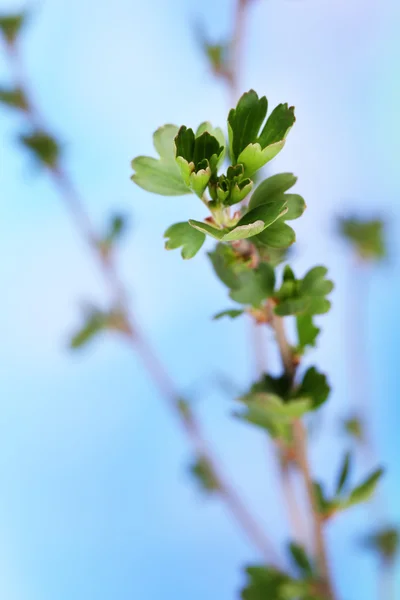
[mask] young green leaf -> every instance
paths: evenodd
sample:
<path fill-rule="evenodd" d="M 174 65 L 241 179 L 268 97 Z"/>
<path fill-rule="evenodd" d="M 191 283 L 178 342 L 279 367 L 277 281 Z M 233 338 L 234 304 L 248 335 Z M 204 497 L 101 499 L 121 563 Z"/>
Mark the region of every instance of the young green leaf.
<path fill-rule="evenodd" d="M 191 193 L 189 187 L 185 184 L 175 158 L 175 138 L 179 129 L 177 126 L 168 124 L 161 127 L 154 133 L 153 138 L 154 146 L 160 158 L 158 159 L 144 156 L 140 156 L 134 159 L 131 164 L 135 172 L 131 178 L 135 183 L 147 191 L 166 196 L 177 196 Z"/>
<path fill-rule="evenodd" d="M 383 468 L 378 468 L 361 484 L 352 490 L 348 499 L 345 504 L 346 507 L 352 506 L 356 504 L 362 503 L 367 501 L 371 498 L 374 493 L 378 483 L 380 479 L 383 474 Z"/>
<path fill-rule="evenodd" d="M 344 457 L 343 462 L 341 468 L 339 472 L 338 479 L 336 487 L 336 496 L 340 495 L 344 488 L 348 480 L 350 474 L 351 466 L 351 453 L 347 452 Z"/>
<path fill-rule="evenodd" d="M 245 171 L 244 176 L 249 177 L 269 161 L 282 149 L 287 135 L 294 122 L 294 109 L 282 104 L 274 109 L 260 133 L 260 130 L 267 115 L 268 103 L 266 97 L 259 97 L 253 89 L 241 96 L 236 107 L 231 110 L 228 117 L 228 128 L 231 158 L 233 163 L 243 164 Z"/>
<path fill-rule="evenodd" d="M 386 562 L 392 562 L 398 554 L 400 546 L 400 537 L 399 530 L 394 527 L 385 527 L 366 535 L 362 541 L 364 547 L 373 551 Z"/>
<path fill-rule="evenodd" d="M 231 299 L 241 304 L 257 307 L 265 300 L 273 295 L 273 288 L 275 280 L 275 276 L 273 268 L 266 263 L 262 263 L 255 269 L 247 269 L 239 273 L 233 289 L 231 289 L 230 295 Z"/>
<path fill-rule="evenodd" d="M 231 309 L 227 309 L 216 314 L 213 318 L 214 320 L 218 320 L 226 316 L 232 318 L 230 319 L 234 319 L 243 314 L 244 312 L 243 310 Z"/>
<path fill-rule="evenodd" d="M 298 338 L 298 347 L 301 352 L 303 352 L 306 346 L 310 346 L 314 347 L 316 343 L 316 339 L 320 332 L 320 329 L 314 325 L 312 315 L 300 315 L 296 317 L 296 322 Z"/>
<path fill-rule="evenodd" d="M 18 87 L 14 88 L 10 88 L 0 87 L 0 102 L 6 106 L 22 111 L 27 111 L 28 107 L 28 102 L 24 93 L 22 89 Z"/>
<path fill-rule="evenodd" d="M 197 481 L 201 489 L 205 492 L 210 493 L 214 493 L 219 491 L 219 483 L 217 478 L 208 460 L 204 457 L 200 456 L 190 465 L 189 469 L 191 474 Z"/>
<path fill-rule="evenodd" d="M 270 226 L 262 231 L 257 237 L 257 242 L 270 247 L 280 249 L 287 248 L 293 244 L 296 240 L 296 234 L 292 228 L 281 220 L 278 220 Z"/>
<path fill-rule="evenodd" d="M 308 557 L 304 547 L 292 541 L 289 546 L 290 555 L 295 566 L 299 569 L 302 576 L 306 578 L 312 578 L 314 570 L 310 560 Z"/>
<path fill-rule="evenodd" d="M 22 145 L 29 150 L 34 157 L 41 163 L 51 169 L 57 166 L 61 151 L 58 143 L 54 137 L 42 131 L 37 131 L 27 135 L 21 135 L 19 139 Z"/>
<path fill-rule="evenodd" d="M 11 45 L 15 42 L 20 31 L 26 20 L 26 13 L 20 13 L 5 15 L 0 15 L 0 32 L 3 36 L 7 44 Z"/>
<path fill-rule="evenodd" d="M 301 383 L 296 392 L 296 397 L 302 398 L 307 397 L 312 399 L 312 407 L 314 410 L 320 407 L 327 399 L 330 392 L 330 388 L 325 375 L 317 371 L 316 367 L 309 367 L 304 375 Z"/>
<path fill-rule="evenodd" d="M 339 230 L 344 239 L 352 245 L 355 251 L 362 259 L 367 260 L 378 261 L 384 259 L 387 253 L 385 238 L 385 223 L 380 219 L 366 220 L 354 217 L 344 218 L 339 219 Z"/>
<path fill-rule="evenodd" d="M 252 209 L 258 206 L 269 202 L 282 195 L 296 183 L 297 179 L 292 173 L 282 173 L 271 176 L 260 183 L 252 195 L 249 204 L 249 208 Z"/>
<path fill-rule="evenodd" d="M 168 238 L 164 245 L 167 250 L 175 249 L 181 247 L 182 247 L 181 255 L 185 259 L 193 258 L 201 248 L 205 240 L 205 234 L 195 229 L 187 222 L 180 222 L 182 223 L 177 223 L 169 227 L 165 232 L 164 237 Z"/>
<path fill-rule="evenodd" d="M 222 240 L 225 234 L 229 232 L 227 231 L 229 230 L 219 229 L 207 223 L 190 219 L 188 222 L 191 227 L 197 230 L 218 240 Z"/>
<path fill-rule="evenodd" d="M 247 579 L 245 587 L 241 593 L 242 600 L 288 600 L 292 598 L 301 598 L 297 595 L 293 596 L 285 594 L 285 586 L 293 581 L 290 576 L 271 567 L 246 567 Z"/>

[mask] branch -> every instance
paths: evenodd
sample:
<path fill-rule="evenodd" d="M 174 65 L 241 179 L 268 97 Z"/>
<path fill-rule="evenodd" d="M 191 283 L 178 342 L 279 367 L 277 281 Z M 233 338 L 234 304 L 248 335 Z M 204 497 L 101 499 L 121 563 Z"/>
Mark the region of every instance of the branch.
<path fill-rule="evenodd" d="M 293 423 L 293 432 L 295 449 L 298 466 L 302 476 L 310 507 L 313 525 L 314 551 L 319 571 L 325 585 L 327 593 L 330 599 L 334 600 L 335 598 L 330 572 L 329 564 L 324 536 L 323 523 L 318 509 L 317 502 L 314 491 L 313 482 L 307 451 L 307 443 L 304 425 L 300 419 L 296 419 Z M 296 369 L 295 363 L 290 344 L 287 338 L 283 319 L 277 316 L 272 311 L 272 319 L 271 324 L 274 331 L 284 369 L 287 374 L 290 378 L 293 385 Z"/>
<path fill-rule="evenodd" d="M 82 201 L 67 173 L 58 163 L 54 165 L 46 165 L 49 173 L 69 214 L 74 225 L 82 237 L 88 244 L 103 276 L 106 285 L 125 317 L 124 333 L 129 344 L 139 356 L 144 366 L 158 391 L 176 417 L 196 452 L 207 460 L 216 478 L 219 493 L 229 511 L 252 543 L 259 551 L 266 562 L 278 567 L 279 560 L 269 539 L 260 529 L 256 520 L 249 511 L 231 484 L 222 473 L 219 465 L 203 435 L 200 424 L 190 408 L 179 395 L 170 377 L 129 310 L 126 290 L 112 257 L 106 256 L 101 252 L 96 233 Z M 5 44 L 14 74 L 15 85 L 23 91 L 27 100 L 26 116 L 32 127 L 47 132 L 46 123 L 32 101 L 23 67 L 16 44 Z"/>

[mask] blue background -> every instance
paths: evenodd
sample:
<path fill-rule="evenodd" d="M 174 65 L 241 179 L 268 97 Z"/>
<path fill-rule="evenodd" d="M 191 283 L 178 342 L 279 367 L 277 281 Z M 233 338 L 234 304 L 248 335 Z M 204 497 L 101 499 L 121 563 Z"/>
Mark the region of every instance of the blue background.
<path fill-rule="evenodd" d="M 0 595 L 8 600 L 171 599 L 236 598 L 243 579 L 239 567 L 260 559 L 216 500 L 202 498 L 184 471 L 191 456 L 188 445 L 139 362 L 118 339 L 108 338 L 75 355 L 67 351 L 68 339 L 80 319 L 80 304 L 88 300 L 106 305 L 106 292 L 82 241 L 77 236 L 49 179 L 17 147 L 14 134 L 25 127 L 18 117 L 0 111 L 1 164 L 0 277 L 1 282 L 0 343 L 1 412 L 0 425 Z M 205 0 L 201 5 L 183 0 L 134 1 L 44 0 L 32 6 L 30 24 L 23 36 L 23 50 L 37 102 L 65 144 L 66 163 L 99 227 L 115 207 L 131 214 L 131 234 L 122 246 L 119 257 L 136 313 L 182 392 L 192 397 L 204 424 L 228 471 L 270 534 L 284 541 L 288 536 L 283 500 L 263 435 L 228 418 L 232 408 L 224 380 L 241 392 L 255 371 L 248 322 L 212 322 L 209 316 L 228 306 L 225 291 L 212 274 L 204 253 L 188 263 L 163 250 L 162 233 L 169 224 L 187 217 L 204 218 L 203 206 L 190 196 L 178 199 L 151 196 L 130 183 L 130 160 L 138 154 L 153 154 L 151 132 L 166 122 L 195 126 L 205 119 L 224 125 L 228 106 L 227 90 L 212 78 L 193 38 L 192 21 L 199 17 L 217 40 L 229 34 L 234 2 Z M 259 0 L 250 6 L 241 87 L 267 95 L 272 106 L 285 100 L 296 106 L 297 121 L 284 150 L 270 166 L 270 172 L 292 171 L 299 176 L 298 188 L 309 208 L 296 226 L 298 241 L 294 262 L 299 273 L 317 263 L 327 264 L 336 283 L 333 312 L 321 321 L 325 329 L 317 351 L 308 356 L 331 375 L 333 394 L 311 449 L 316 475 L 332 485 L 345 443 L 338 435 L 338 418 L 350 407 L 346 329 L 349 307 L 364 321 L 363 345 L 367 347 L 369 366 L 361 371 L 372 408 L 371 418 L 383 461 L 389 471 L 383 486 L 390 518 L 400 520 L 397 434 L 399 423 L 398 334 L 398 244 L 399 222 L 398 183 L 400 6 L 397 0 Z M 376 519 L 367 506 L 337 518 L 327 529 L 331 559 L 343 599 L 376 599 L 376 563 L 358 549 L 354 538 Z M 384 266 L 358 272 L 351 263 L 348 251 L 335 236 L 333 217 L 351 209 L 369 215 L 379 212 L 389 220 L 390 261 Z M 268 360 L 273 367 L 278 364 L 270 336 L 265 332 Z M 0 57 L 1 81 L 8 82 L 10 76 L 3 53 Z M 2 0 L 2 12 L 20 7 L 19 3 Z M 353 298 L 358 281 L 363 291 L 361 298 Z M 365 473 L 365 464 L 358 464 L 358 475 Z"/>

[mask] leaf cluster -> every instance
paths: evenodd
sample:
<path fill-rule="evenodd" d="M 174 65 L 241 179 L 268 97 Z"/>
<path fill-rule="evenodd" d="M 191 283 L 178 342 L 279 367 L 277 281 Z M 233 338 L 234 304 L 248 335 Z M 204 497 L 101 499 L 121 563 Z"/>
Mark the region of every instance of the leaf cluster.
<path fill-rule="evenodd" d="M 350 243 L 359 257 L 368 261 L 379 261 L 385 258 L 387 255 L 385 236 L 385 222 L 381 219 L 364 220 L 356 217 L 350 217 L 348 218 L 340 218 L 338 221 L 338 228 L 340 233 L 345 240 Z"/>
<path fill-rule="evenodd" d="M 241 592 L 241 598 L 244 600 L 262 600 L 266 599 L 277 600 L 323 600 L 326 596 L 313 563 L 302 546 L 294 543 L 289 544 L 289 554 L 291 565 L 295 575 L 291 575 L 268 566 L 251 566 L 246 568 L 247 581 Z"/>
<path fill-rule="evenodd" d="M 244 405 L 244 409 L 236 414 L 238 418 L 266 430 L 272 438 L 282 440 L 289 444 L 292 440 L 292 428 L 293 420 L 300 418 L 309 412 L 314 411 L 322 406 L 329 396 L 330 388 L 326 376 L 318 371 L 315 367 L 310 367 L 303 375 L 298 385 L 293 386 L 290 377 L 284 373 L 280 378 L 265 374 L 259 381 L 252 385 L 249 392 L 238 399 Z"/>
<path fill-rule="evenodd" d="M 160 159 L 141 156 L 132 161 L 133 181 L 146 190 L 163 195 L 178 195 L 194 193 L 205 203 L 211 214 L 203 221 L 191 220 L 169 227 L 165 233 L 167 249 L 182 247 L 182 256 L 189 259 L 197 253 L 208 235 L 221 242 L 233 242 L 250 238 L 262 247 L 286 248 L 295 240 L 294 232 L 284 221 L 299 217 L 305 207 L 304 199 L 295 194 L 284 194 L 297 180 L 291 173 L 273 177 L 257 187 L 249 205 L 241 207 L 232 214 L 229 207 L 241 203 L 253 189 L 255 173 L 283 148 L 286 137 L 294 122 L 294 109 L 282 104 L 275 108 L 266 120 L 268 105 L 266 97 L 260 97 L 252 90 L 241 97 L 236 107 L 230 111 L 228 118 L 228 145 L 221 129 L 215 128 L 208 122 L 202 123 L 196 131 L 190 128 L 167 125 L 156 131 L 153 140 Z M 231 163 L 224 174 L 218 172 L 228 152 Z M 197 235 L 193 234 L 190 228 L 197 230 Z M 270 234 L 264 232 L 272 227 Z"/>
<path fill-rule="evenodd" d="M 348 451 L 344 456 L 337 477 L 334 495 L 328 496 L 322 485 L 316 481 L 313 485 L 319 511 L 324 520 L 328 520 L 333 516 L 353 506 L 369 501 L 373 495 L 380 479 L 384 472 L 382 468 L 378 468 L 371 473 L 360 483 L 354 487 L 351 487 L 349 482 L 351 475 L 352 457 Z"/>

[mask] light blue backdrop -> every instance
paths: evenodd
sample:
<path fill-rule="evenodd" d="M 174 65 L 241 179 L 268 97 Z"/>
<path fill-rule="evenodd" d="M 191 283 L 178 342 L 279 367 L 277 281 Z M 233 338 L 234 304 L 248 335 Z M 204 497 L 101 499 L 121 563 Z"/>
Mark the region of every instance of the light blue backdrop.
<path fill-rule="evenodd" d="M 83 245 L 77 237 L 49 180 L 17 148 L 13 137 L 21 122 L 4 111 L 0 113 L 1 175 L 0 266 L 1 283 L 0 554 L 0 595 L 8 600 L 209 599 L 232 600 L 243 579 L 238 567 L 259 558 L 216 501 L 202 499 L 184 473 L 191 451 L 139 363 L 118 340 L 107 339 L 74 356 L 67 351 L 68 336 L 79 321 L 79 302 L 105 300 L 103 286 Z M 193 394 L 207 431 L 246 498 L 250 499 L 271 535 L 286 536 L 282 499 L 262 436 L 226 418 L 232 407 L 225 393 L 212 384 L 222 374 L 241 390 L 254 372 L 247 323 L 210 322 L 211 315 L 227 306 L 225 291 L 212 275 L 204 255 L 189 263 L 163 250 L 162 233 L 168 225 L 186 216 L 203 218 L 202 205 L 191 198 L 169 199 L 148 195 L 130 183 L 130 158 L 152 152 L 151 132 L 166 121 L 195 126 L 207 117 L 223 125 L 227 110 L 227 91 L 212 79 L 194 43 L 191 23 L 199 16 L 216 38 L 229 32 L 233 1 L 148 1 L 43 0 L 33 4 L 31 22 L 23 37 L 23 49 L 38 102 L 65 143 L 66 162 L 99 226 L 114 206 L 132 215 L 132 233 L 119 254 L 137 314 L 183 393 Z M 325 329 L 318 351 L 318 361 L 332 378 L 334 393 L 312 455 L 318 474 L 331 483 L 340 458 L 335 418 L 349 406 L 344 334 L 349 269 L 347 252 L 335 238 L 331 217 L 353 206 L 368 215 L 376 206 L 394 222 L 389 229 L 391 260 L 387 267 L 369 274 L 369 295 L 362 299 L 371 366 L 365 374 L 374 407 L 375 430 L 389 474 L 384 482 L 392 517 L 400 519 L 397 435 L 399 423 L 398 335 L 398 241 L 399 223 L 398 182 L 400 7 L 396 0 L 257 0 L 250 9 L 242 90 L 252 87 L 275 103 L 287 101 L 296 106 L 297 121 L 286 147 L 271 166 L 271 172 L 293 170 L 299 177 L 298 187 L 309 207 L 297 228 L 299 241 L 296 262 L 300 273 L 315 263 L 327 263 L 337 284 L 332 314 L 323 321 Z M 365 529 L 373 518 L 366 508 L 337 519 L 328 530 L 332 561 L 344 600 L 375 599 L 375 564 L 356 548 L 353 532 Z M 19 3 L 2 0 L 2 11 L 19 7 Z M 10 75 L 1 54 L 1 82 Z"/>

